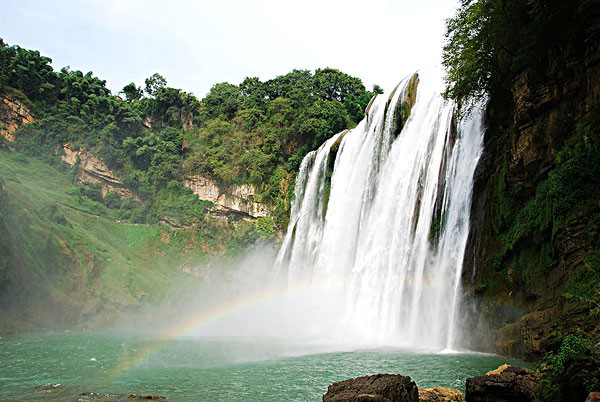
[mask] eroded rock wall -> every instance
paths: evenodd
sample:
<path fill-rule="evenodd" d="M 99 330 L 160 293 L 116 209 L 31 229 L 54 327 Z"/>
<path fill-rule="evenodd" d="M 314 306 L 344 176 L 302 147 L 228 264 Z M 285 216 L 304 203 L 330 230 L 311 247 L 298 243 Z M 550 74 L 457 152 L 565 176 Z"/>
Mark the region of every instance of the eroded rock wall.
<path fill-rule="evenodd" d="M 200 199 L 212 202 L 215 206 L 213 212 L 222 214 L 239 213 L 247 215 L 253 218 L 265 217 L 270 216 L 270 210 L 266 204 L 256 201 L 256 190 L 253 186 L 249 184 L 225 186 L 221 186 L 214 180 L 198 175 L 187 176 L 183 181 L 182 185 L 191 189 Z"/>
<path fill-rule="evenodd" d="M 109 191 L 116 192 L 122 198 L 138 198 L 124 184 L 118 176 L 108 168 L 104 162 L 96 155 L 83 149 L 76 150 L 71 144 L 64 144 L 63 147 L 64 154 L 60 156 L 62 160 L 72 166 L 77 164 L 80 170 L 77 181 L 80 183 L 99 183 L 103 198 Z"/>
<path fill-rule="evenodd" d="M 12 96 L 4 93 L 0 93 L 0 135 L 10 142 L 14 141 L 14 137 L 13 135 L 16 130 L 23 125 L 35 121 L 32 111 L 21 101 Z"/>

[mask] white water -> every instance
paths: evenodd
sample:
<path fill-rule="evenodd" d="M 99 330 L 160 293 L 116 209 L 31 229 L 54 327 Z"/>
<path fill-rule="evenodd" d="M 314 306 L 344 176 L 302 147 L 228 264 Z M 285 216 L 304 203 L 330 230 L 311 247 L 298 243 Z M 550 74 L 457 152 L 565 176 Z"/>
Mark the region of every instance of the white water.
<path fill-rule="evenodd" d="M 458 123 L 454 138 L 451 130 L 454 105 L 441 98 L 442 82 L 436 75 L 421 73 L 416 102 L 402 132 L 396 138 L 392 132 L 396 106 L 403 96 L 408 79 L 404 80 L 393 94 L 378 95 L 365 119 L 343 137 L 335 158 L 328 205 L 324 208 L 327 167 L 331 157 L 331 148 L 341 134 L 335 136 L 304 158 L 297 180 L 289 227 L 277 259 L 277 271 L 291 288 L 301 282 L 324 291 L 310 296 L 320 298 L 306 314 L 311 331 L 345 342 L 408 346 L 423 348 L 452 349 L 456 338 L 455 317 L 460 295 L 460 276 L 467 237 L 474 170 L 482 150 L 483 129 L 480 114 Z M 433 237 L 431 228 L 436 216 L 444 218 L 440 229 Z"/>

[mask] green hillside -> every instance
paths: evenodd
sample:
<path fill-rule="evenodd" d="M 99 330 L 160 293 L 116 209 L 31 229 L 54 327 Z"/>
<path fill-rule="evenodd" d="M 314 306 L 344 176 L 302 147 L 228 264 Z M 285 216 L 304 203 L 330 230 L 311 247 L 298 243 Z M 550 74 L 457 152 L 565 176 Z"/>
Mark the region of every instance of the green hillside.
<path fill-rule="evenodd" d="M 190 286 L 200 281 L 203 273 L 202 262 L 220 253 L 233 252 L 239 248 L 248 230 L 242 226 L 211 224 L 210 220 L 202 227 L 184 230 L 174 230 L 164 225 L 121 223 L 109 213 L 99 216 L 98 211 L 106 210 L 104 205 L 81 196 L 80 187 L 73 185 L 67 173 L 38 160 L 0 149 L 0 306 L 3 312 L 0 316 L 0 323 L 4 331 L 71 325 L 93 317 L 98 322 L 110 318 L 109 313 L 134 311 L 144 304 L 156 305 L 171 297 L 168 292 L 173 287 L 185 283 Z"/>

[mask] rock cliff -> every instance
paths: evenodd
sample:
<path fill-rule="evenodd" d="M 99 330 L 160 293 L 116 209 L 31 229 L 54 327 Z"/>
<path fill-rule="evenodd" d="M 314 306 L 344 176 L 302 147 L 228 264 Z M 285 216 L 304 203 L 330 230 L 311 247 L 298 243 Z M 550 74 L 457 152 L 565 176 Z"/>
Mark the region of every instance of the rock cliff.
<path fill-rule="evenodd" d="M 249 218 L 270 217 L 270 210 L 268 206 L 255 200 L 256 190 L 251 184 L 221 186 L 212 179 L 196 175 L 186 177 L 182 182 L 182 185 L 191 189 L 200 199 L 212 202 L 214 206 L 211 210 L 212 215 L 221 216 L 228 216 L 234 214 Z M 70 144 L 63 144 L 61 159 L 72 166 L 77 165 L 80 169 L 77 179 L 78 183 L 99 183 L 103 198 L 108 191 L 115 192 L 122 198 L 131 198 L 138 199 L 136 195 L 124 185 L 119 176 L 109 169 L 103 161 L 96 155 L 84 149 L 77 150 Z"/>
<path fill-rule="evenodd" d="M 516 357 L 535 360 L 557 347 L 563 334 L 584 330 L 593 338 L 598 338 L 598 325 L 589 312 L 594 301 L 581 290 L 586 277 L 599 268 L 589 259 L 599 252 L 596 232 L 600 206 L 594 193 L 597 180 L 594 166 L 586 166 L 583 150 L 592 148 L 598 139 L 597 124 L 600 94 L 600 47 L 592 42 L 578 49 L 548 49 L 549 64 L 542 70 L 526 69 L 513 78 L 510 93 L 505 100 L 492 98 L 488 107 L 485 149 L 476 171 L 472 208 L 472 224 L 463 273 L 463 284 L 480 312 L 468 326 L 479 328 L 471 341 L 483 348 Z"/>
<path fill-rule="evenodd" d="M 132 198 L 137 199 L 131 191 L 127 188 L 116 174 L 110 170 L 102 160 L 94 154 L 84 149 L 75 150 L 73 146 L 69 144 L 63 144 L 63 150 L 64 154 L 60 156 L 63 161 L 72 166 L 77 165 L 80 170 L 77 179 L 78 183 L 99 183 L 103 198 L 109 191 L 116 192 L 122 198 Z"/>
<path fill-rule="evenodd" d="M 16 130 L 23 125 L 33 122 L 35 119 L 31 110 L 26 104 L 15 97 L 5 93 L 0 93 L 0 136 L 11 142 L 14 141 L 13 135 Z"/>
<path fill-rule="evenodd" d="M 256 190 L 253 186 L 249 184 L 225 186 L 221 186 L 214 180 L 198 175 L 193 175 L 185 178 L 182 182 L 183 186 L 187 187 L 202 200 L 210 201 L 216 206 L 213 210 L 213 214 L 227 215 L 236 213 L 255 218 L 270 216 L 270 210 L 266 204 L 256 201 Z"/>

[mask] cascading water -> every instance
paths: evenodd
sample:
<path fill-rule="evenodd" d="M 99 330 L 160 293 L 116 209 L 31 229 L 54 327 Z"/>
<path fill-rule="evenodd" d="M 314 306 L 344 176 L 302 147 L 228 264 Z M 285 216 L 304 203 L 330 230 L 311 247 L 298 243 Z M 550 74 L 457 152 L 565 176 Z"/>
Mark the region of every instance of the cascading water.
<path fill-rule="evenodd" d="M 366 117 L 354 129 L 334 136 L 304 158 L 297 179 L 290 223 L 277 259 L 278 272 L 286 277 L 289 286 L 302 282 L 328 284 L 330 297 L 322 303 L 336 304 L 335 317 L 329 317 L 327 332 L 346 341 L 408 345 L 416 347 L 453 348 L 455 336 L 455 318 L 460 292 L 460 274 L 468 234 L 469 216 L 474 170 L 482 150 L 483 127 L 481 115 L 454 122 L 454 104 L 441 98 L 441 80 L 433 75 L 420 73 L 415 104 L 401 129 L 399 123 L 408 93 L 416 83 L 408 77 L 390 94 L 377 96 L 368 109 Z"/>

